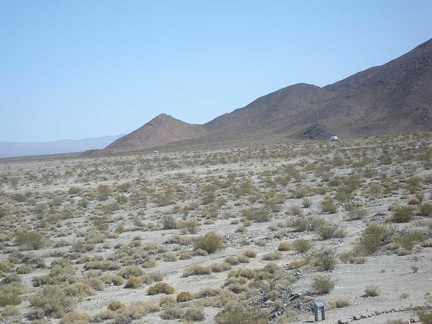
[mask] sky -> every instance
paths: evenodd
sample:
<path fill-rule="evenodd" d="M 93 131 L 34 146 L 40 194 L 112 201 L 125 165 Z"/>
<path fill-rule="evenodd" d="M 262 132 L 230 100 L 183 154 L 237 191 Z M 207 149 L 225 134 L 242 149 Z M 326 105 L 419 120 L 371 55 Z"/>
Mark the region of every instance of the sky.
<path fill-rule="evenodd" d="M 244 106 L 261 96 L 296 83 L 306 83 L 325 86 L 373 66 L 381 65 L 407 52 L 432 37 L 432 0 L 275 0 L 271 1 L 239 0 L 198 1 L 180 0 L 124 0 L 0 0 L 0 141 L 34 142 L 89 138 L 110 135 L 126 134 L 140 127 L 163 112 L 188 123 L 203 124 L 223 114 Z"/>

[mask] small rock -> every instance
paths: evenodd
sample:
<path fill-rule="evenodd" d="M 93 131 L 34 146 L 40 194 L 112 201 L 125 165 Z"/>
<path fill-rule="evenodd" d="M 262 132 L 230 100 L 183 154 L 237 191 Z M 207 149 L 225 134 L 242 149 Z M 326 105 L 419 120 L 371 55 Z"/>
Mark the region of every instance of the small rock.
<path fill-rule="evenodd" d="M 354 315 L 353 318 L 355 320 L 360 320 L 361 319 L 361 315 Z"/>

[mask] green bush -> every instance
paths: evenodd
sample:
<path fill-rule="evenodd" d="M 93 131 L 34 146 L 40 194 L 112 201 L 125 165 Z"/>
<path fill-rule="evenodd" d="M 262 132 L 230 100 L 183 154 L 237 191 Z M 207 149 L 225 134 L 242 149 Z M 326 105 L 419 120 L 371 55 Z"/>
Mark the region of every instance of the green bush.
<path fill-rule="evenodd" d="M 244 209 L 242 212 L 243 217 L 250 221 L 259 222 L 266 222 L 271 220 L 271 216 L 268 210 L 256 208 L 251 208 L 249 209 Z"/>
<path fill-rule="evenodd" d="M 336 262 L 335 256 L 335 252 L 331 250 L 321 250 L 323 251 L 316 252 L 312 255 L 313 259 L 313 264 L 318 267 L 323 271 L 327 271 L 332 270 L 335 268 Z"/>
<path fill-rule="evenodd" d="M 334 203 L 333 199 L 326 197 L 321 203 L 321 207 L 323 212 L 326 212 L 332 214 L 336 213 L 337 209 L 337 207 Z"/>
<path fill-rule="evenodd" d="M 19 288 L 12 285 L 1 285 L 0 288 L 0 306 L 3 307 L 9 305 L 17 305 L 21 304 L 22 300 L 20 296 L 18 296 L 22 293 L 22 289 Z"/>
<path fill-rule="evenodd" d="M 334 288 L 335 284 L 333 280 L 332 280 L 330 276 L 318 276 L 313 279 L 312 284 L 312 288 L 319 294 L 328 294 Z"/>
<path fill-rule="evenodd" d="M 301 253 L 304 253 L 311 249 L 313 247 L 313 243 L 309 240 L 305 239 L 298 239 L 293 242 L 293 249 Z"/>
<path fill-rule="evenodd" d="M 21 231 L 17 231 L 15 238 L 15 242 L 22 248 L 26 250 L 36 250 L 40 249 L 44 247 L 46 242 L 42 234 L 38 232 L 34 231 L 30 231 L 25 230 Z"/>
<path fill-rule="evenodd" d="M 385 231 L 385 229 L 383 226 L 375 224 L 369 224 L 361 235 L 357 244 L 355 247 L 355 252 L 361 256 L 367 256 L 372 254 L 378 251 L 382 244 L 383 235 Z"/>
<path fill-rule="evenodd" d="M 405 223 L 411 221 L 413 218 L 411 208 L 407 207 L 399 207 L 394 210 L 391 220 L 394 222 L 399 223 Z"/>
<path fill-rule="evenodd" d="M 196 249 L 201 249 L 206 251 L 209 253 L 213 253 L 220 249 L 222 246 L 222 239 L 216 232 L 212 231 L 210 232 L 209 232 L 203 236 L 198 237 L 194 239 L 194 244 Z"/>
<path fill-rule="evenodd" d="M 432 204 L 430 203 L 424 203 L 420 205 L 420 215 L 430 217 L 428 216 L 432 216 Z"/>

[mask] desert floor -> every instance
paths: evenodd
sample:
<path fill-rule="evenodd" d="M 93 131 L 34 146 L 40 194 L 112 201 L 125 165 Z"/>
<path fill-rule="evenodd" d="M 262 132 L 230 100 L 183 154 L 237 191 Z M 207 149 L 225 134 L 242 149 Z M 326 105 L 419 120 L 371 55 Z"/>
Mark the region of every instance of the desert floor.
<path fill-rule="evenodd" d="M 312 307 L 316 299 L 325 302 L 326 318 L 322 323 L 398 323 L 419 322 L 419 311 L 430 304 L 432 288 L 432 133 L 351 139 L 338 142 L 316 141 L 288 141 L 256 142 L 228 147 L 205 147 L 158 149 L 159 153 L 147 152 L 102 157 L 54 156 L 0 160 L 0 323 L 28 322 L 83 323 L 95 322 L 122 323 L 303 323 L 315 322 Z"/>

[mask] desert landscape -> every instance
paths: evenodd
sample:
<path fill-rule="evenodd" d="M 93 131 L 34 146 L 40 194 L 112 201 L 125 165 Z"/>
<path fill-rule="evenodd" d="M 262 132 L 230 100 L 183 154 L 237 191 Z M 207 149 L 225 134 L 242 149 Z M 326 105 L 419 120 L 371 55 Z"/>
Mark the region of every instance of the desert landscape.
<path fill-rule="evenodd" d="M 431 323 L 432 261 L 432 132 L 350 138 L 335 142 L 327 140 L 293 140 L 280 135 L 259 140 L 241 140 L 215 144 L 175 145 L 142 151 L 102 156 L 71 155 L 8 159 L 0 160 L 1 185 L 0 190 L 0 299 L 1 323 L 221 323 L 314 323 L 313 302 L 321 300 L 325 305 L 325 323 Z"/>

